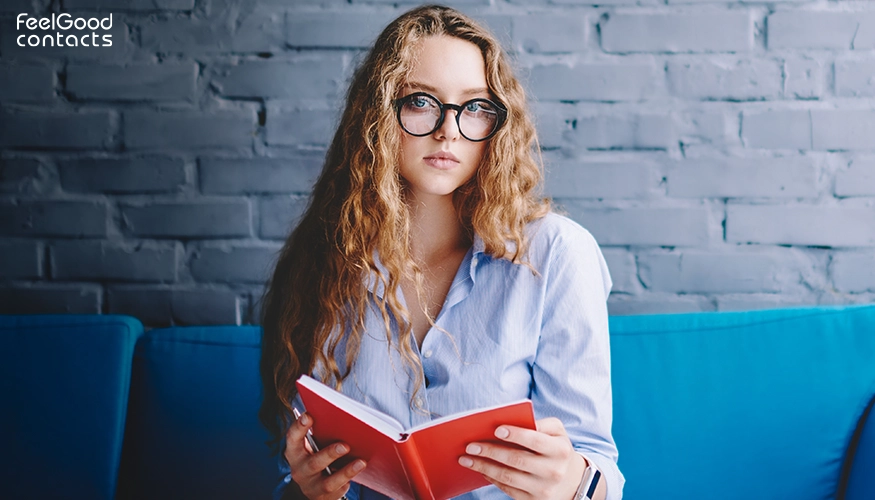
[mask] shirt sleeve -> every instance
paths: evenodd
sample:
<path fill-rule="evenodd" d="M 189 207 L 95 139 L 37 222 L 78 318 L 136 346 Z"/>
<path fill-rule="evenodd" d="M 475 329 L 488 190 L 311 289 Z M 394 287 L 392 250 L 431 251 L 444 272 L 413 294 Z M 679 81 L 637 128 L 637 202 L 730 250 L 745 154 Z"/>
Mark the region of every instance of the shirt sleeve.
<path fill-rule="evenodd" d="M 612 419 L 612 397 L 610 371 L 610 349 L 608 329 L 607 297 L 613 284 L 599 246 L 589 232 L 574 223 L 569 223 L 551 244 L 548 263 L 542 274 L 544 281 L 544 305 L 538 348 L 533 367 L 533 381 L 532 398 L 538 418 L 553 416 L 562 421 L 575 449 L 596 464 L 607 483 L 607 499 L 620 500 L 625 479 L 617 466 L 618 452 L 611 433 Z"/>

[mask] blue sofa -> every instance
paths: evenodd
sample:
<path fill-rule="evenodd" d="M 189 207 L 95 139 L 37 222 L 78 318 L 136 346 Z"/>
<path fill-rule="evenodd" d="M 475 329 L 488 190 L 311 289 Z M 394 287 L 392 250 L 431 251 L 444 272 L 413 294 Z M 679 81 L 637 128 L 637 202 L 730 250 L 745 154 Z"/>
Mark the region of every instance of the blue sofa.
<path fill-rule="evenodd" d="M 611 317 L 611 336 L 614 395 L 614 432 L 620 452 L 620 466 L 627 478 L 625 498 L 756 499 L 826 499 L 859 500 L 875 498 L 875 418 L 871 414 L 875 385 L 875 305 L 713 313 Z M 268 438 L 256 418 L 260 389 L 257 370 L 260 330 L 256 327 L 176 327 L 143 332 L 136 319 L 116 316 L 0 316 L 2 397 L 12 415 L 12 446 L 1 446 L 4 498 L 235 499 L 267 498 L 277 479 L 275 459 L 264 444 Z"/>

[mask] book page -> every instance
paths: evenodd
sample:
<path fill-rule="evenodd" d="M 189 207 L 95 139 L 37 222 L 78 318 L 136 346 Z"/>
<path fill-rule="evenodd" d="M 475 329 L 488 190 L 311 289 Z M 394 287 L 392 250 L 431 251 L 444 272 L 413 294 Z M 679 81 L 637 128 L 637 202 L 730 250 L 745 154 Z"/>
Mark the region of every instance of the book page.
<path fill-rule="evenodd" d="M 400 439 L 404 429 L 402 424 L 390 416 L 355 400 L 337 391 L 306 375 L 302 375 L 299 382 L 327 401 L 353 415 L 383 434 L 387 435 L 396 441 Z"/>
<path fill-rule="evenodd" d="M 501 408 L 512 406 L 530 401 L 527 398 L 506 403 L 504 403 L 488 407 L 480 408 L 444 416 L 419 425 L 412 428 L 407 431 L 409 434 L 419 430 L 439 425 L 448 421 L 460 419 L 475 414 L 489 412 Z"/>

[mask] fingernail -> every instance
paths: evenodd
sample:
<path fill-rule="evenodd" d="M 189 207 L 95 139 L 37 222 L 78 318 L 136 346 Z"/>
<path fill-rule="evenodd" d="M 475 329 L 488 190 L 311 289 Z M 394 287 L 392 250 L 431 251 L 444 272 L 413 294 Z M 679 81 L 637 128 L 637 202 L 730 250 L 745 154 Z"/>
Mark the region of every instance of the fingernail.
<path fill-rule="evenodd" d="M 499 427 L 495 432 L 496 437 L 503 439 L 509 437 L 509 430 L 503 427 Z"/>
<path fill-rule="evenodd" d="M 466 467 L 470 468 L 473 464 L 473 460 L 467 457 L 460 457 L 459 460 L 459 464 L 465 467 Z"/>
<path fill-rule="evenodd" d="M 299 422 L 302 424 L 300 425 L 306 426 L 310 424 L 310 419 L 308 415 L 306 414 L 305 414 L 300 417 Z"/>
<path fill-rule="evenodd" d="M 471 444 L 466 447 L 466 452 L 472 455 L 478 455 L 480 454 L 482 450 L 480 446 L 475 444 Z"/>
<path fill-rule="evenodd" d="M 348 451 L 346 446 L 342 444 L 337 444 L 335 447 L 336 452 L 339 453 L 345 453 Z"/>
<path fill-rule="evenodd" d="M 353 471 L 357 471 L 356 472 L 360 471 L 364 468 L 366 464 L 362 461 L 356 461 L 353 465 Z"/>

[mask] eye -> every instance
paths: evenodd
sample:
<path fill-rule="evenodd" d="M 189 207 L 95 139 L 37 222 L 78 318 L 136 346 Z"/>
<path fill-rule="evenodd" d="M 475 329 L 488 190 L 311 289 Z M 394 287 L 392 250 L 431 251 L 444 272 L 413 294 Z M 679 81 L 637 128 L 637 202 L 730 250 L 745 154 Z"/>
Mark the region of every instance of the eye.
<path fill-rule="evenodd" d="M 424 108 L 429 107 L 434 105 L 431 100 L 424 96 L 415 96 L 410 99 L 409 104 L 414 107 L 419 108 Z"/>
<path fill-rule="evenodd" d="M 484 109 L 484 103 L 478 102 L 479 101 L 474 101 L 468 103 L 465 108 L 465 112 L 475 113 Z"/>

